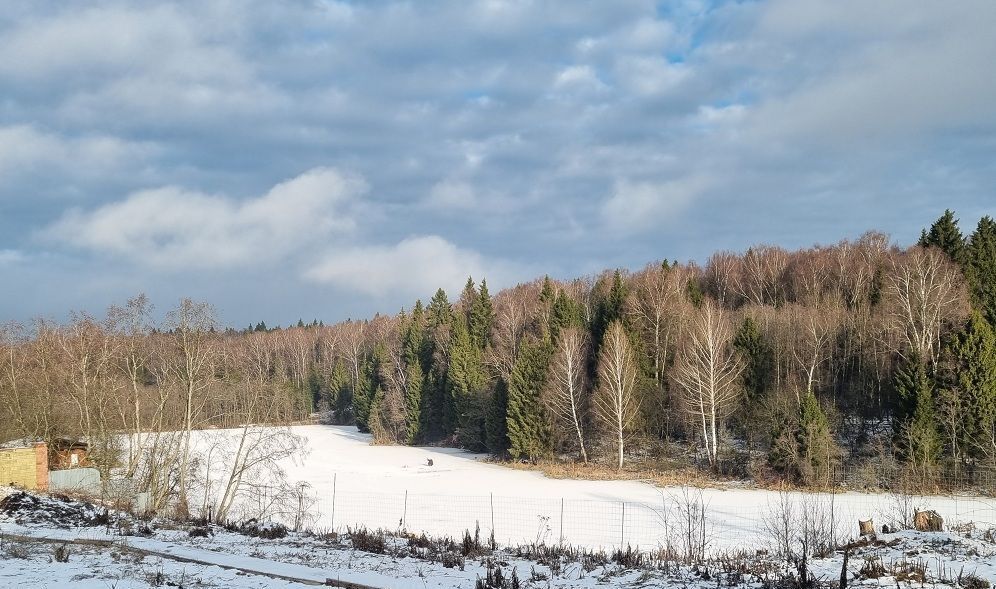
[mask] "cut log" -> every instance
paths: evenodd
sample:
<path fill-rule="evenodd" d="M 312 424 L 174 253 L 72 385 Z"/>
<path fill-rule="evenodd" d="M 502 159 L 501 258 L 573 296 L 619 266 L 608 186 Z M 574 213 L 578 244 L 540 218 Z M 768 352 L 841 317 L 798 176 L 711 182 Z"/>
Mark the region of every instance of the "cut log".
<path fill-rule="evenodd" d="M 875 529 L 874 525 L 873 520 L 869 519 L 869 520 L 858 520 L 860 536 L 871 536 L 875 535 Z"/>
<path fill-rule="evenodd" d="M 916 511 L 914 517 L 914 526 L 916 530 L 924 532 L 938 532 L 943 531 L 943 519 L 936 511 L 930 510 L 924 511 Z"/>

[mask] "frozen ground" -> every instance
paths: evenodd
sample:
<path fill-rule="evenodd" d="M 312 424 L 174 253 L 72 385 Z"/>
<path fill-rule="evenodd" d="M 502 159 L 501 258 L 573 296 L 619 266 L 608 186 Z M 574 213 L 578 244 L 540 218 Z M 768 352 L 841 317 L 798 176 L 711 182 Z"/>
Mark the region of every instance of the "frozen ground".
<path fill-rule="evenodd" d="M 697 500 L 699 491 L 679 488 L 658 488 L 642 482 L 562 480 L 548 478 L 537 472 L 516 470 L 484 462 L 480 456 L 453 449 L 370 445 L 369 438 L 352 427 L 316 426 L 293 427 L 293 432 L 307 439 L 307 454 L 283 463 L 290 482 L 307 482 L 314 499 L 312 527 L 343 530 L 348 526 L 424 531 L 433 534 L 455 536 L 478 525 L 486 536 L 493 530 L 498 543 L 511 544 L 536 541 L 565 542 L 594 548 L 634 544 L 646 548 L 665 544 L 673 533 L 678 509 L 690 499 Z M 972 522 L 984 526 L 996 525 L 996 501 L 986 497 L 898 497 L 884 494 L 846 493 L 832 496 L 791 494 L 795 510 L 831 510 L 846 535 L 856 530 L 856 520 L 873 518 L 879 527 L 913 508 L 928 508 L 938 511 L 948 524 Z M 777 492 L 733 487 L 701 490 L 701 499 L 706 506 L 709 545 L 715 549 L 757 548 L 764 535 L 764 519 L 782 499 Z M 229 430 L 198 432 L 201 447 L 220 436 L 233 435 Z"/>
<path fill-rule="evenodd" d="M 213 528 L 207 537 L 191 537 L 186 528 L 164 521 L 153 522 L 149 537 L 121 536 L 105 526 L 95 526 L 89 509 L 79 510 L 74 502 L 41 498 L 41 509 L 0 511 L 0 586 L 24 589 L 74 587 L 86 589 L 166 587 L 289 588 L 312 586 L 332 581 L 332 586 L 362 586 L 383 589 L 469 589 L 497 568 L 507 580 L 514 574 L 522 587 L 567 588 L 683 587 L 688 588 L 787 586 L 776 583 L 793 568 L 768 557 L 746 557 L 692 567 L 653 562 L 624 566 L 610 558 L 587 559 L 567 554 L 538 558 L 507 550 L 455 559 L 446 564 L 437 556 L 429 557 L 407 540 L 388 537 L 379 554 L 356 548 L 348 538 L 294 534 L 270 541 Z M 878 539 L 851 548 L 847 575 L 850 586 L 981 588 L 996 580 L 996 546 L 990 533 L 977 529 L 951 532 L 881 534 Z M 841 576 L 842 552 L 810 560 L 809 572 L 824 587 Z M 54 558 L 56 548 L 81 539 L 104 546 L 70 544 L 67 563 Z"/>

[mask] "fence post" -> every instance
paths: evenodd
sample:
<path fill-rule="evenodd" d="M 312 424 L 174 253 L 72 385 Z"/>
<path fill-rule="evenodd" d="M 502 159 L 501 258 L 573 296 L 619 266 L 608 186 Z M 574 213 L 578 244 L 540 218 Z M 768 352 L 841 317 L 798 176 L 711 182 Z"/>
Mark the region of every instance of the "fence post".
<path fill-rule="evenodd" d="M 490 495 L 490 501 L 492 532 L 492 536 L 495 536 L 495 526 L 494 503 L 494 497 L 493 492 Z"/>
<path fill-rule="evenodd" d="M 402 522 L 402 528 L 406 528 L 407 506 L 408 492 L 407 489 L 405 490 L 404 501 L 403 513 Z"/>
<path fill-rule="evenodd" d="M 333 490 L 332 501 L 331 524 L 331 530 L 334 534 L 335 530 L 335 517 L 336 497 L 337 473 L 334 473 L 333 478 Z"/>
<path fill-rule="evenodd" d="M 564 545 L 564 504 L 565 500 L 562 496 L 561 504 L 560 517 L 560 545 Z"/>
<path fill-rule="evenodd" d="M 625 544 L 625 523 L 626 503 L 622 501 L 622 507 L 621 530 L 621 535 L 620 550 L 622 550 Z"/>

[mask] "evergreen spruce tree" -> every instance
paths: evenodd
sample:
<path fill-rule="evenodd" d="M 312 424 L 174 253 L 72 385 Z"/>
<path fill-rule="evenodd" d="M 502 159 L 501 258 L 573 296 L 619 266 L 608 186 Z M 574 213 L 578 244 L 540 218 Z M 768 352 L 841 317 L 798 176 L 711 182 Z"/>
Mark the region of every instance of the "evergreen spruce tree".
<path fill-rule="evenodd" d="M 973 305 L 992 326 L 996 326 L 996 224 L 991 217 L 985 216 L 980 220 L 976 229 L 969 238 L 965 255 L 966 271 Z"/>
<path fill-rule="evenodd" d="M 799 410 L 799 427 L 797 432 L 798 456 L 798 469 L 800 478 L 805 484 L 830 484 L 832 466 L 836 463 L 839 453 L 832 434 L 829 421 L 813 391 L 808 391 L 803 395 Z"/>
<path fill-rule="evenodd" d="M 954 261 L 960 265 L 964 262 L 965 241 L 954 214 L 951 210 L 945 210 L 944 214 L 934 223 L 926 233 L 921 235 L 920 246 L 925 247 L 936 247 L 943 251 Z"/>
<path fill-rule="evenodd" d="M 550 325 L 549 330 L 552 341 L 557 341 L 562 330 L 569 327 L 583 328 L 584 324 L 584 316 L 582 306 L 562 290 L 555 295 L 550 315 Z"/>
<path fill-rule="evenodd" d="M 462 447 L 475 451 L 483 450 L 486 443 L 486 435 L 484 423 L 486 408 L 485 398 L 486 394 L 487 376 L 483 365 L 482 352 L 472 339 L 469 327 L 464 317 L 460 316 L 454 320 L 449 350 L 449 368 L 447 374 L 447 383 L 457 419 L 456 430 L 458 442 Z"/>
<path fill-rule="evenodd" d="M 910 380 L 916 387 L 915 403 L 910 418 L 905 421 L 901 429 L 899 448 L 920 480 L 929 481 L 934 475 L 937 462 L 941 454 L 942 446 L 935 409 L 934 384 L 923 365 L 918 363 L 915 374 Z"/>
<path fill-rule="evenodd" d="M 421 430 L 425 439 L 432 440 L 439 440 L 453 434 L 455 412 L 447 388 L 447 369 L 446 360 L 451 327 L 454 318 L 453 309 L 443 289 L 438 289 L 432 298 L 426 310 L 426 318 L 427 328 L 426 343 L 423 349 L 423 370 L 425 374 L 425 383 L 422 394 L 423 404 L 421 412 L 422 419 Z"/>
<path fill-rule="evenodd" d="M 934 384 L 932 376 L 929 372 L 925 362 L 918 356 L 914 354 L 902 361 L 897 368 L 893 377 L 893 386 L 896 392 L 897 398 L 893 408 L 892 423 L 893 433 L 899 436 L 903 433 L 905 424 L 911 419 L 916 410 L 922 390 L 933 390 Z"/>
<path fill-rule="evenodd" d="M 493 304 L 487 288 L 486 281 L 482 280 L 477 296 L 472 300 L 469 319 L 469 330 L 472 341 L 479 350 L 483 351 L 488 347 L 491 330 L 495 319 Z"/>
<path fill-rule="evenodd" d="M 405 324 L 402 345 L 402 359 L 406 376 L 405 410 L 407 427 L 406 432 L 407 436 L 405 442 L 409 444 L 415 443 L 420 438 L 422 422 L 422 399 L 425 382 L 425 372 L 423 368 L 423 359 L 425 343 L 425 314 L 421 301 L 417 301 L 410 317 Z"/>
<path fill-rule="evenodd" d="M 945 349 L 943 365 L 944 371 L 943 383 L 949 395 L 957 395 L 964 411 L 960 444 L 963 451 L 967 456 L 996 465 L 996 333 L 979 312 L 973 311 L 965 328 L 951 338 Z"/>
<path fill-rule="evenodd" d="M 746 317 L 739 328 L 733 340 L 734 347 L 744 360 L 745 368 L 742 375 L 745 398 L 742 404 L 743 410 L 736 415 L 735 422 L 747 442 L 748 452 L 752 449 L 757 437 L 757 425 L 767 404 L 765 399 L 770 385 L 771 376 L 774 370 L 774 354 L 769 343 L 764 338 L 757 323 L 750 317 Z"/>
<path fill-rule="evenodd" d="M 491 396 L 485 421 L 487 449 L 490 453 L 496 456 L 503 456 L 508 453 L 510 445 L 508 435 L 508 385 L 503 378 L 498 378 L 495 385 L 495 390 Z"/>
<path fill-rule="evenodd" d="M 376 345 L 373 351 L 364 361 L 357 390 L 353 392 L 352 404 L 357 428 L 363 432 L 370 432 L 370 416 L 379 391 L 382 396 L 385 384 L 383 377 L 383 371 L 386 364 L 387 352 L 382 343 Z"/>
<path fill-rule="evenodd" d="M 510 454 L 514 458 L 526 458 L 532 461 L 549 454 L 551 450 L 551 436 L 548 421 L 544 415 L 540 396 L 546 381 L 552 349 L 549 341 L 532 339 L 522 344 L 508 384 L 507 427 Z"/>
<path fill-rule="evenodd" d="M 330 403 L 334 423 L 343 424 L 353 423 L 355 419 L 352 402 L 353 394 L 350 375 L 342 360 L 337 360 L 333 366 L 328 385 L 330 398 Z"/>

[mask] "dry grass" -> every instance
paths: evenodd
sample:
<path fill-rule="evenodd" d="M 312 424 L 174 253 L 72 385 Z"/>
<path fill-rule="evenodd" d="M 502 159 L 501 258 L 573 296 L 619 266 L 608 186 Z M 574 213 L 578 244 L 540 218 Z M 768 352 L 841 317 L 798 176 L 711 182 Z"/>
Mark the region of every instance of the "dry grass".
<path fill-rule="evenodd" d="M 542 460 L 535 463 L 528 463 L 513 461 L 495 461 L 503 466 L 519 470 L 542 472 L 545 476 L 555 479 L 593 480 L 606 481 L 638 481 L 647 482 L 661 487 L 674 486 L 718 487 L 732 481 L 692 467 L 667 469 L 645 464 L 635 464 L 627 465 L 621 470 L 607 464 L 595 463 L 566 462 L 551 460 Z"/>

